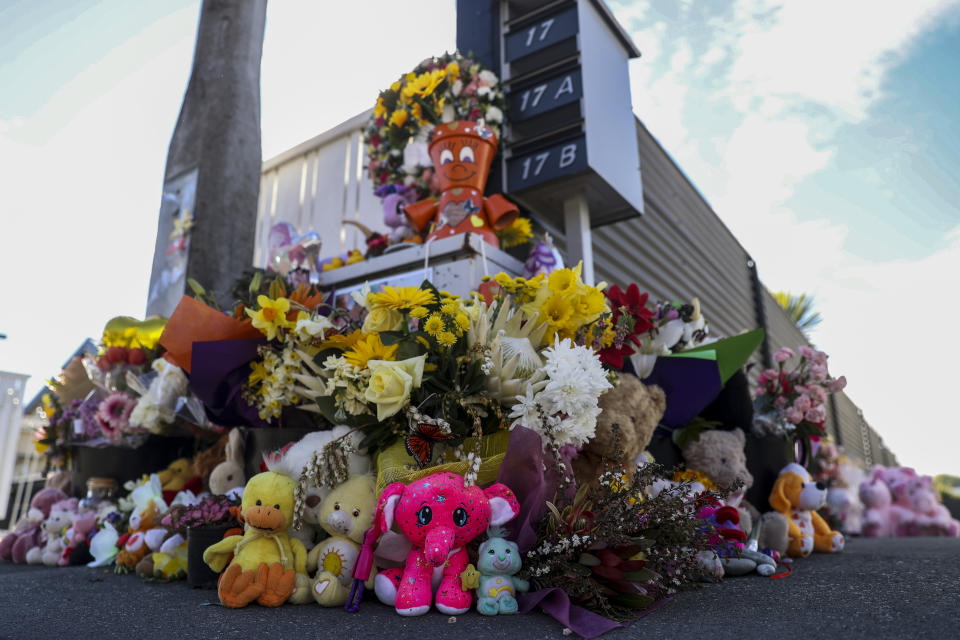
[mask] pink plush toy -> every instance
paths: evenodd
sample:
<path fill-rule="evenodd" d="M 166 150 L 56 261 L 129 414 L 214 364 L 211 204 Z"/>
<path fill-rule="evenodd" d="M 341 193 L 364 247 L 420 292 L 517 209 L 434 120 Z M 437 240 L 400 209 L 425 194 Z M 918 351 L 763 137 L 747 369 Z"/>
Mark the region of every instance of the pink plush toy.
<path fill-rule="evenodd" d="M 903 521 L 909 519 L 909 514 L 900 507 L 892 504 L 892 495 L 887 484 L 875 473 L 872 478 L 862 483 L 859 488 L 859 497 L 865 508 L 862 523 L 862 534 L 867 537 L 893 537 L 897 535 L 897 529 Z"/>
<path fill-rule="evenodd" d="M 58 566 L 65 547 L 63 534 L 70 526 L 76 513 L 78 500 L 74 498 L 68 498 L 52 505 L 48 517 L 44 520 L 43 527 L 45 535 L 45 541 L 41 558 L 44 565 L 51 566 Z"/>
<path fill-rule="evenodd" d="M 17 563 L 31 562 L 38 565 L 42 559 L 41 545 L 42 541 L 42 525 L 45 519 L 49 516 L 51 507 L 56 503 L 67 498 L 67 494 L 58 489 L 46 488 L 38 492 L 31 501 L 31 507 L 26 516 L 19 521 L 12 532 L 5 536 L 0 543 L 0 559 Z"/>
<path fill-rule="evenodd" d="M 89 547 L 89 540 L 96 531 L 97 527 L 97 511 L 89 510 L 84 512 L 80 512 L 74 515 L 72 525 L 65 533 L 65 541 L 66 547 L 63 552 L 59 561 L 59 566 L 68 566 L 70 563 L 70 558 L 73 551 L 81 547 Z"/>
<path fill-rule="evenodd" d="M 389 530 L 395 523 L 413 546 L 402 568 L 388 569 L 378 574 L 375 580 L 375 591 L 381 602 L 394 606 L 398 614 L 405 616 L 422 615 L 428 611 L 436 593 L 436 608 L 443 613 L 453 615 L 465 613 L 472 605 L 472 592 L 461 584 L 461 575 L 470 563 L 465 545 L 482 534 L 490 526 L 504 525 L 519 514 L 519 504 L 513 493 L 503 484 L 495 484 L 485 490 L 475 486 L 466 487 L 462 476 L 452 473 L 437 473 L 405 485 L 399 482 L 388 485 L 380 495 L 374 527 L 379 533 Z"/>
<path fill-rule="evenodd" d="M 948 510 L 939 501 L 931 477 L 906 474 L 890 487 L 896 504 L 911 512 L 911 517 L 897 534 L 911 536 L 940 536 L 957 537 L 960 530 L 960 522 L 952 518 Z"/>

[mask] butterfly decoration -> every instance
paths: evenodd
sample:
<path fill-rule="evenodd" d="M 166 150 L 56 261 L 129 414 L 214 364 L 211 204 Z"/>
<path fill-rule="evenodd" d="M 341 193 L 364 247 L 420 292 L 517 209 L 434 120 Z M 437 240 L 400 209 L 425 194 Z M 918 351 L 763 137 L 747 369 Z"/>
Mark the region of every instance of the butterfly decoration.
<path fill-rule="evenodd" d="M 405 447 L 407 452 L 416 462 L 420 469 L 424 468 L 433 460 L 433 448 L 436 443 L 448 440 L 453 437 L 449 424 L 443 419 L 435 419 L 423 415 L 411 408 L 408 412 L 408 418 L 412 429 L 405 438 Z"/>

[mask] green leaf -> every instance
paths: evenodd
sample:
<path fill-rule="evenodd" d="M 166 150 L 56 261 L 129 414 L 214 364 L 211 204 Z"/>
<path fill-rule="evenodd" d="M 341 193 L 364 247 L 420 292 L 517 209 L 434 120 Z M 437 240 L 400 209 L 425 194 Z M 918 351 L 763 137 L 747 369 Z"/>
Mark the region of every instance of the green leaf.
<path fill-rule="evenodd" d="M 402 331 L 383 331 L 379 333 L 382 344 L 386 346 L 390 346 L 398 343 L 403 340 L 406 336 Z"/>
<path fill-rule="evenodd" d="M 203 286 L 199 282 L 192 278 L 187 278 L 187 283 L 196 296 L 200 299 L 204 298 L 206 296 L 206 292 Z"/>
<path fill-rule="evenodd" d="M 579 564 L 591 567 L 600 566 L 601 560 L 592 554 L 584 552 L 585 553 L 581 553 L 578 559 Z"/>
<path fill-rule="evenodd" d="M 396 355 L 396 360 L 404 360 L 422 355 L 425 351 L 422 345 L 414 340 L 414 341 L 407 340 L 400 343 Z"/>
<path fill-rule="evenodd" d="M 652 571 L 648 569 L 641 569 L 639 570 L 625 573 L 625 577 L 628 581 L 641 583 L 648 582 L 656 578 L 656 574 Z"/>
<path fill-rule="evenodd" d="M 552 513 L 556 519 L 558 523 L 563 523 L 563 520 L 559 511 L 555 505 L 551 501 L 546 501 L 546 506 Z"/>

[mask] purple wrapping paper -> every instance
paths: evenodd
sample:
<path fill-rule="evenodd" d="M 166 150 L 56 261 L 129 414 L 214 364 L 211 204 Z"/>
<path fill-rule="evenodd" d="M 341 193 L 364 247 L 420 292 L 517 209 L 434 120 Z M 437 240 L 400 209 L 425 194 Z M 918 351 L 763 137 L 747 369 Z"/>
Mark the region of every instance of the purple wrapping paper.
<path fill-rule="evenodd" d="M 665 414 L 661 420 L 661 425 L 669 429 L 677 429 L 685 426 L 718 396 L 723 386 L 716 361 L 698 358 L 682 357 L 658 357 L 650 375 L 642 381 L 647 385 L 657 385 L 665 392 L 667 401 Z"/>
<path fill-rule="evenodd" d="M 532 430 L 517 426 L 511 433 L 507 451 L 499 473 L 497 481 L 507 485 L 514 493 L 520 505 L 520 511 L 517 517 L 506 525 L 511 537 L 517 544 L 522 555 L 534 547 L 537 541 L 537 525 L 547 511 L 545 503 L 554 499 L 559 479 L 549 464 L 546 476 L 543 469 L 544 457 L 540 436 Z M 519 595 L 520 613 L 526 613 L 538 606 L 546 613 L 584 638 L 594 638 L 612 629 L 624 626 L 628 623 L 618 623 L 571 603 L 565 592 L 557 587 Z M 572 457 L 573 451 L 562 450 L 564 457 Z"/>
<path fill-rule="evenodd" d="M 256 409 L 248 405 L 241 397 L 241 390 L 249 375 L 249 363 L 258 357 L 257 350 L 259 346 L 266 343 L 266 338 L 258 339 L 226 340 L 194 342 L 192 346 L 190 388 L 204 404 L 209 418 L 215 423 L 225 426 L 247 426 L 264 428 L 271 426 L 259 418 Z"/>

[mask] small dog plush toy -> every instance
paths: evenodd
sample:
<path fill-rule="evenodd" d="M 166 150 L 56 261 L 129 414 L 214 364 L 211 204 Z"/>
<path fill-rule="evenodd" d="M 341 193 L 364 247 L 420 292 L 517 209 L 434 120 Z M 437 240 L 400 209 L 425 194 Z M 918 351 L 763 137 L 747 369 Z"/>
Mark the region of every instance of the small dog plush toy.
<path fill-rule="evenodd" d="M 828 491 L 820 482 L 815 483 L 805 468 L 795 463 L 790 463 L 782 469 L 768 499 L 771 506 L 786 517 L 789 523 L 789 543 L 787 554 L 792 557 L 807 557 L 814 550 L 821 552 L 840 552 L 844 547 L 845 540 L 840 532 L 831 530 L 824 520 L 816 511 L 825 505 Z"/>
<path fill-rule="evenodd" d="M 293 519 L 295 481 L 279 472 L 263 472 L 251 478 L 244 490 L 241 506 L 241 515 L 246 528 L 243 535 L 230 536 L 207 548 L 203 555 L 204 562 L 215 572 L 223 571 L 229 560 L 229 565 L 218 581 L 218 593 L 221 603 L 230 608 L 241 608 L 255 600 L 262 606 L 274 607 L 283 604 L 293 592 L 297 574 L 305 574 L 306 552 L 301 542 L 286 533 Z"/>

